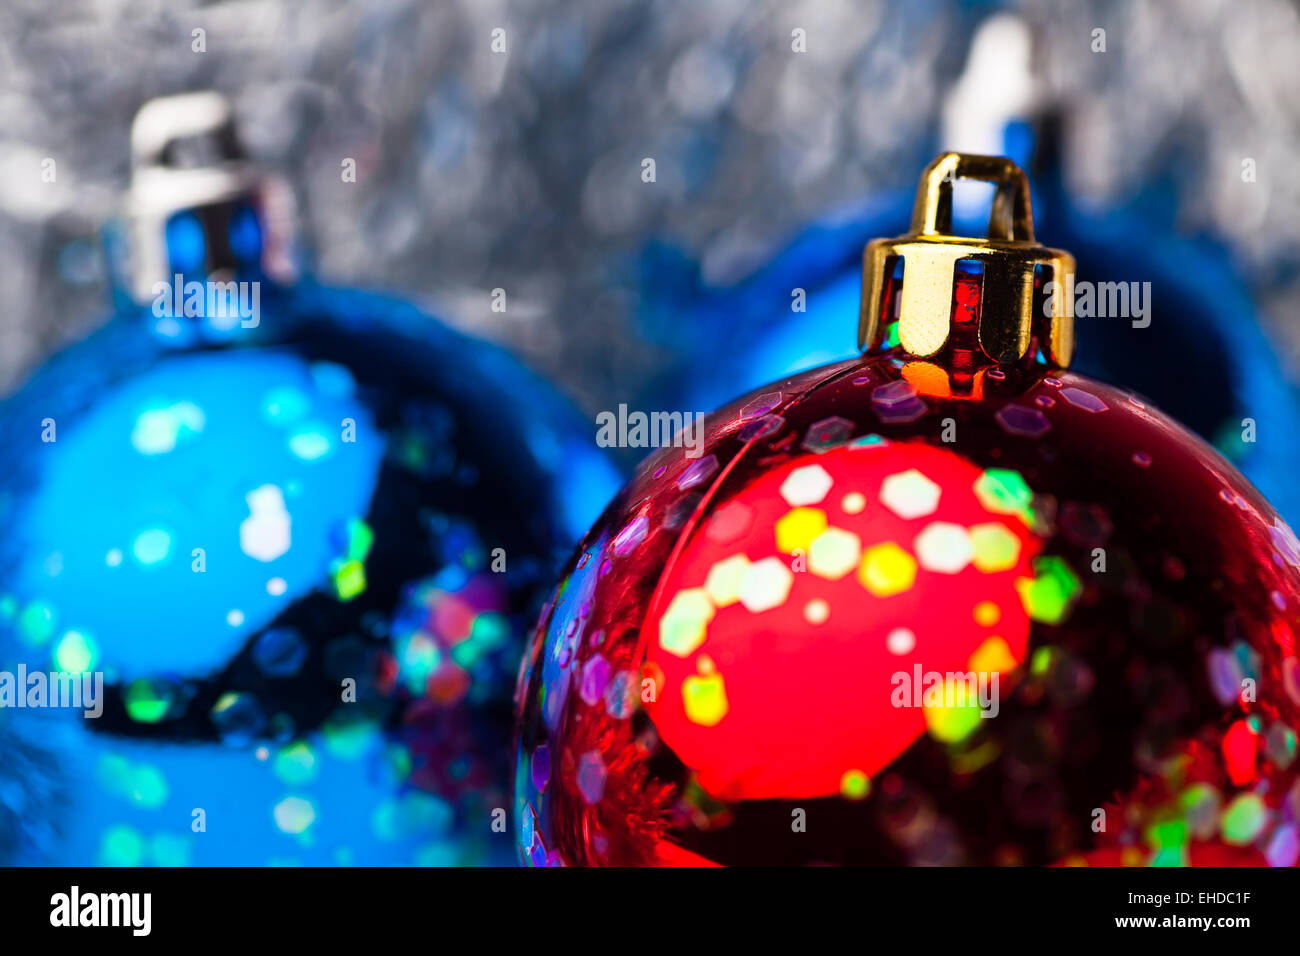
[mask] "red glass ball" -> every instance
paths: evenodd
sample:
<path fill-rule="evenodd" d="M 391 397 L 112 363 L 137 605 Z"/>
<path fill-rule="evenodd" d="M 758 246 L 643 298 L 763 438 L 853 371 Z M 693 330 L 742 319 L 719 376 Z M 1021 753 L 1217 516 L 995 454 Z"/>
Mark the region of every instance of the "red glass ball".
<path fill-rule="evenodd" d="M 673 446 L 651 456 L 585 539 L 544 614 L 520 674 L 516 806 L 521 858 L 535 864 L 807 864 L 1296 863 L 1300 801 L 1296 740 L 1300 709 L 1295 629 L 1300 611 L 1300 542 L 1260 494 L 1211 447 L 1130 393 L 1064 371 L 992 368 L 963 375 L 895 351 L 806 372 L 737 401 L 706 419 L 702 452 Z"/>

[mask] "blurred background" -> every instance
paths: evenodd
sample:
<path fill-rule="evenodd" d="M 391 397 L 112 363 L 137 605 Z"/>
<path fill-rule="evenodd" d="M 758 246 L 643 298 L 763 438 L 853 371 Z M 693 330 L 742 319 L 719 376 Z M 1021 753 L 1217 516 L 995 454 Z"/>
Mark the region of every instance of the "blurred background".
<path fill-rule="evenodd" d="M 979 26 L 1000 10 L 1015 12 L 1034 36 L 1028 55 L 1012 31 L 991 47 L 996 83 L 980 85 L 999 109 L 1054 112 L 1063 187 L 1083 210 L 1135 209 L 1159 235 L 1210 237 L 1249 291 L 1285 376 L 1295 377 L 1300 353 L 1300 181 L 1292 174 L 1300 138 L 1300 16 L 1288 0 L 967 3 L 945 0 L 893 3 L 864 0 L 440 0 L 173 3 L 160 0 L 7 0 L 0 15 L 0 391 L 10 391 L 44 355 L 105 319 L 109 287 L 98 233 L 127 186 L 129 122 L 142 101 L 161 94 L 212 87 L 229 95 L 252 156 L 285 175 L 297 195 L 303 235 L 323 281 L 397 292 L 462 328 L 503 344 L 562 386 L 588 413 L 641 394 L 674 367 L 679 339 L 645 318 L 644 301 L 682 289 L 732 287 L 779 253 L 807 224 L 882 197 L 907 196 L 957 116 L 979 111 L 988 98 L 960 85 Z M 508 310 L 491 311 L 493 288 L 508 290 Z M 642 183 L 642 159 L 656 160 L 656 182 Z M 356 183 L 340 179 L 343 159 L 356 159 Z M 45 158 L 56 160 L 55 183 L 40 179 Z M 1106 52 L 1093 52 L 1096 28 L 1106 30 Z M 1255 182 L 1241 181 L 1245 158 L 1254 159 Z M 792 51 L 795 30 L 804 30 L 806 53 Z M 195 29 L 203 30 L 205 52 L 195 52 Z M 499 28 L 506 52 L 492 49 Z"/>

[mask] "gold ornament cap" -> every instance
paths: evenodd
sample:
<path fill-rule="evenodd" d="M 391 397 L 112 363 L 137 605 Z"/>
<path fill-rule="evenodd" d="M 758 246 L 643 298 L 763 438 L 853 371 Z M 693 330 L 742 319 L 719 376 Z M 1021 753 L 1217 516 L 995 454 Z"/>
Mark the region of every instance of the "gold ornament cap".
<path fill-rule="evenodd" d="M 1031 344 L 1054 366 L 1068 367 L 1074 348 L 1073 319 L 1065 307 L 1064 282 L 1075 269 L 1073 256 L 1035 243 L 1028 181 L 1023 171 L 1008 158 L 947 152 L 935 159 L 921 175 L 909 234 L 897 238 L 873 240 L 865 247 L 858 345 L 864 351 L 881 347 L 885 334 L 881 313 L 897 260 L 902 258 L 903 274 L 898 294 L 898 341 L 905 353 L 918 359 L 936 356 L 949 343 L 953 322 L 954 277 L 959 260 L 976 260 L 983 268 L 977 335 L 978 347 L 990 361 L 1005 364 L 1033 358 Z M 986 238 L 952 236 L 952 190 L 956 179 L 983 180 L 997 185 Z M 1036 271 L 1042 266 L 1044 287 L 1051 290 L 1050 307 L 1041 305 L 1035 286 Z"/>
<path fill-rule="evenodd" d="M 147 303 L 156 296 L 156 283 L 173 281 L 175 271 L 167 236 L 168 223 L 179 213 L 190 212 L 203 235 L 204 263 L 198 271 L 219 282 L 231 278 L 242 265 L 229 243 L 229 209 L 240 203 L 257 211 L 261 250 L 257 264 L 267 277 L 280 282 L 292 282 L 297 272 L 293 244 L 295 212 L 290 188 L 280 178 L 267 174 L 245 155 L 230 101 L 218 92 L 200 91 L 159 97 L 146 102 L 137 113 L 131 128 L 131 180 L 119 221 L 109 233 L 114 283 L 129 302 Z"/>

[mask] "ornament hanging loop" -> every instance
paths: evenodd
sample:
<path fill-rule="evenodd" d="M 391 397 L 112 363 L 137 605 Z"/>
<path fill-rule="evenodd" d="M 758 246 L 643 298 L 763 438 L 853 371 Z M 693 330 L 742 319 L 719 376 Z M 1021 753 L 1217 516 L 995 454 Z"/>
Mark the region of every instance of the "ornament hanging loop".
<path fill-rule="evenodd" d="M 1069 253 L 1035 244 L 1029 188 L 1024 172 L 1007 158 L 949 152 L 941 155 L 927 167 L 920 180 L 909 235 L 872 241 L 864 250 L 863 287 L 859 326 L 859 348 L 865 351 L 881 348 L 890 316 L 882 318 L 883 307 L 897 295 L 899 343 L 904 353 L 919 358 L 938 356 L 950 342 L 953 319 L 954 276 L 960 262 L 974 262 L 983 271 L 977 334 L 978 349 L 990 363 L 1010 363 L 1034 359 L 1039 352 L 1050 365 L 1067 367 L 1074 351 L 1073 316 L 1067 306 L 1065 290 L 1072 281 L 1075 265 Z M 987 238 L 952 235 L 952 186 L 956 179 L 986 180 L 996 185 Z M 902 285 L 894 289 L 894 268 L 902 260 Z M 1044 307 L 1039 308 L 1040 287 L 1053 290 Z"/>
<path fill-rule="evenodd" d="M 923 175 L 917 194 L 911 225 L 911 232 L 918 236 L 952 235 L 952 185 L 958 178 L 994 183 L 996 188 L 988 230 L 990 240 L 1035 242 L 1028 180 L 1022 170 L 1007 158 L 955 153 L 946 153 L 930 164 Z"/>

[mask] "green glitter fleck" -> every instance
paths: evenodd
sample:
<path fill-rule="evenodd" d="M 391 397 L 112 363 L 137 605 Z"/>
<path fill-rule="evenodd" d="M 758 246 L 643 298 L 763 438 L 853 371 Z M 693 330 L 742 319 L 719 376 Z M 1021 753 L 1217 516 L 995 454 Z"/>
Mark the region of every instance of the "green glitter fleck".
<path fill-rule="evenodd" d="M 171 696 L 163 691 L 164 686 L 143 678 L 130 682 L 123 695 L 128 716 L 133 720 L 140 723 L 157 723 L 165 717 L 172 703 Z"/>
<path fill-rule="evenodd" d="M 898 347 L 901 341 L 899 330 L 899 322 L 895 320 L 887 324 L 885 333 L 884 348 L 890 348 Z"/>
<path fill-rule="evenodd" d="M 299 741 L 280 750 L 276 757 L 274 768 L 276 775 L 288 785 L 299 786 L 310 782 L 316 775 L 316 760 L 314 752 L 305 742 Z"/>
<path fill-rule="evenodd" d="M 841 781 L 841 793 L 847 798 L 853 800 L 860 800 L 865 798 L 869 795 L 871 787 L 871 780 L 862 770 L 851 769 L 843 774 Z"/>
<path fill-rule="evenodd" d="M 55 630 L 54 610 L 47 604 L 40 602 L 33 602 L 24 608 L 19 618 L 18 627 L 24 641 L 33 646 L 43 645 L 52 637 Z"/>
<path fill-rule="evenodd" d="M 356 561 L 364 561 L 368 556 L 374 541 L 374 532 L 364 520 L 354 518 L 348 521 L 347 530 L 347 546 L 346 559 Z"/>
<path fill-rule="evenodd" d="M 481 644 L 485 649 L 492 649 L 503 646 L 509 638 L 510 633 L 508 622 L 504 615 L 496 612 L 487 611 L 477 615 L 471 627 L 470 639 Z"/>
<path fill-rule="evenodd" d="M 364 565 L 361 561 L 352 560 L 341 562 L 335 562 L 332 567 L 332 576 L 336 594 L 339 600 L 345 602 L 350 601 L 364 592 L 367 586 Z"/>
<path fill-rule="evenodd" d="M 933 737 L 946 743 L 957 743 L 966 739 L 980 726 L 982 710 L 977 699 L 972 699 L 960 683 L 949 678 L 945 680 L 943 691 L 943 703 L 935 706 L 926 705 L 923 712 L 929 732 Z M 952 707 L 947 704 L 948 700 L 954 700 Z"/>
<path fill-rule="evenodd" d="M 326 747 L 331 754 L 342 759 L 354 759 L 365 753 L 370 747 L 379 730 L 373 722 L 348 715 L 330 717 L 323 725 Z"/>
<path fill-rule="evenodd" d="M 63 636 L 54 652 L 54 661 L 58 669 L 70 673 L 84 673 L 91 670 L 97 655 L 93 642 L 81 632 L 69 629 Z"/>
<path fill-rule="evenodd" d="M 1242 436 L 1242 429 L 1229 419 L 1223 423 L 1214 436 L 1213 445 L 1224 457 L 1234 462 L 1240 462 L 1244 456 L 1247 448 Z"/>
<path fill-rule="evenodd" d="M 222 714 L 230 708 L 240 700 L 241 695 L 235 692 L 228 691 L 222 694 L 214 704 L 211 710 L 211 714 L 215 716 Z"/>
<path fill-rule="evenodd" d="M 1065 618 L 1073 601 L 1081 590 L 1080 581 L 1060 556 L 1046 556 L 1035 559 L 1033 563 L 1034 579 L 1017 578 L 1015 585 L 1027 613 L 1032 620 L 1055 625 L 1061 623 Z"/>
<path fill-rule="evenodd" d="M 1032 503 L 1033 495 L 1031 489 L 1020 475 L 1013 470 L 992 468 L 983 472 L 974 484 L 974 492 L 983 506 L 991 512 L 1019 516 L 1027 524 L 1031 524 L 1033 519 Z"/>
<path fill-rule="evenodd" d="M 142 863 L 144 855 L 144 841 L 137 831 L 127 825 L 117 825 L 109 828 L 104 832 L 100 848 L 100 861 L 103 866 L 138 866 Z"/>
<path fill-rule="evenodd" d="M 1186 822 L 1178 817 L 1151 824 L 1146 830 L 1145 838 L 1148 845 L 1157 849 L 1167 849 L 1181 847 L 1187 843 L 1188 834 Z"/>
<path fill-rule="evenodd" d="M 1172 846 L 1159 849 L 1154 853 L 1149 863 L 1150 867 L 1185 867 L 1188 863 L 1188 852 L 1186 846 Z"/>
<path fill-rule="evenodd" d="M 488 649 L 471 638 L 460 642 L 452 647 L 450 654 L 452 660 L 460 667 L 465 670 L 471 670 L 484 655 Z"/>
<path fill-rule="evenodd" d="M 1225 842 L 1239 846 L 1251 843 L 1263 829 L 1267 821 L 1267 812 L 1264 802 L 1257 794 L 1246 793 L 1238 796 L 1225 808 L 1221 820 L 1222 833 Z"/>
<path fill-rule="evenodd" d="M 165 778 L 160 770 L 152 765 L 142 764 L 135 767 L 132 772 L 131 789 L 131 798 L 139 805 L 153 809 L 160 807 L 166 800 L 169 792 Z"/>

